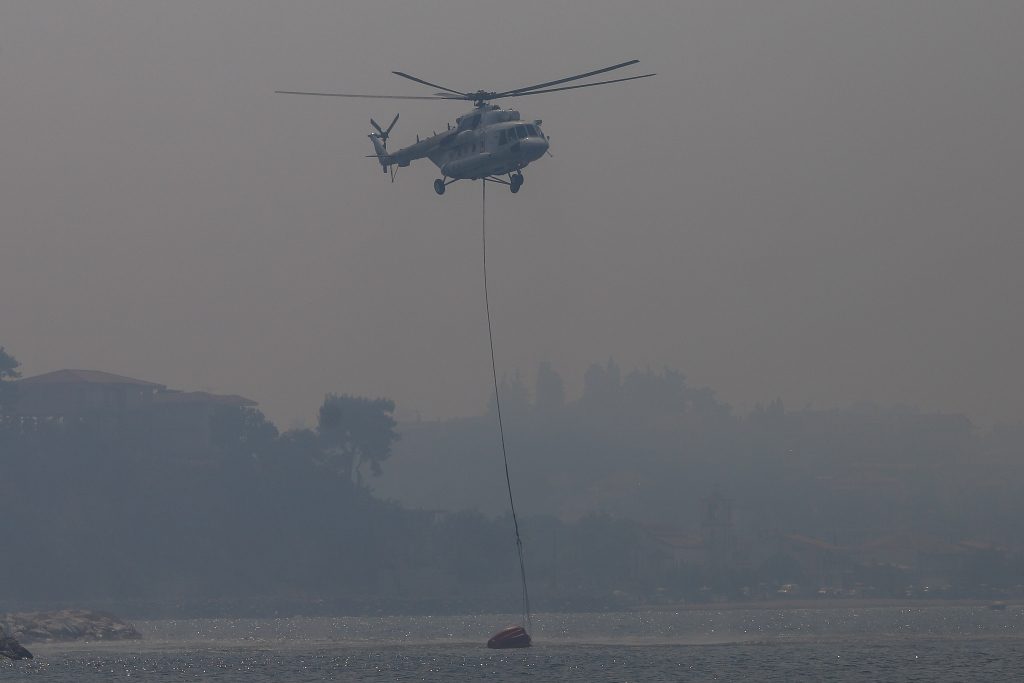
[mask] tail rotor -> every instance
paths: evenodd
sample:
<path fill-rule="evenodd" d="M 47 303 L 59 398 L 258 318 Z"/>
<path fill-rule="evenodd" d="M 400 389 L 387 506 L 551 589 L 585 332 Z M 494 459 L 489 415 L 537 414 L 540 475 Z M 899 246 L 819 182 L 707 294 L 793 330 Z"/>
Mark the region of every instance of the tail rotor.
<path fill-rule="evenodd" d="M 400 114 L 397 114 L 385 130 L 371 117 L 370 123 L 377 132 L 368 135 L 375 148 L 375 155 L 382 167 L 382 171 L 386 173 L 390 173 L 392 182 L 394 182 L 395 173 L 394 170 L 394 164 L 387 152 L 387 140 L 389 139 L 390 133 L 396 124 Z"/>
<path fill-rule="evenodd" d="M 390 124 L 386 129 L 382 129 L 380 125 L 372 118 L 370 120 L 372 126 L 377 130 L 381 140 L 385 145 L 391 131 L 394 127 L 399 117 L 399 114 L 396 115 Z"/>

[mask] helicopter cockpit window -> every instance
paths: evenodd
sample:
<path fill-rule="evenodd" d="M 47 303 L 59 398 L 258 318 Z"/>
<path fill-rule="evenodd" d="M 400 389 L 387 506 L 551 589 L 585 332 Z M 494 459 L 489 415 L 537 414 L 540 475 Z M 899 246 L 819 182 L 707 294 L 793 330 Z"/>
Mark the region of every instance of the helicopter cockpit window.
<path fill-rule="evenodd" d="M 526 126 L 521 124 L 516 126 L 515 128 L 517 135 L 520 139 L 527 137 L 527 131 Z"/>
<path fill-rule="evenodd" d="M 530 136 L 537 136 L 538 134 L 537 130 L 534 125 L 530 124 L 526 124 L 528 125 L 526 126 Z"/>
<path fill-rule="evenodd" d="M 499 130 L 499 134 L 498 145 L 502 145 L 506 144 L 507 140 L 506 132 L 505 130 L 501 130 L 500 132 Z"/>

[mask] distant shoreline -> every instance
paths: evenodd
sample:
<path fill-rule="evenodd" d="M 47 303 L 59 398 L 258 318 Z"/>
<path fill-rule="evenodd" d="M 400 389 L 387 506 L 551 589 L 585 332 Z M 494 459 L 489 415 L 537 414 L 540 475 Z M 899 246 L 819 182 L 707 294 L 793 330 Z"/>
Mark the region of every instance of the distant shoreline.
<path fill-rule="evenodd" d="M 886 608 L 977 607 L 981 608 L 990 607 L 997 604 L 1008 608 L 1017 606 L 1019 602 L 1013 601 L 975 599 L 953 599 L 931 598 L 922 599 L 908 598 L 904 599 L 882 598 L 809 598 L 805 599 L 792 599 L 695 603 L 684 603 L 665 605 L 647 605 L 631 608 L 632 611 L 705 611 L 813 609 L 855 609 Z"/>
<path fill-rule="evenodd" d="M 153 602 L 141 603 L 115 602 L 94 603 L 87 605 L 90 609 L 119 615 L 123 619 L 147 621 L 169 619 L 331 617 L 469 615 L 509 614 L 509 608 L 500 601 L 451 601 L 442 599 L 410 601 L 334 600 L 300 602 L 265 599 L 192 601 L 172 603 Z M 581 601 L 546 604 L 545 599 L 535 602 L 536 614 L 599 614 L 619 612 L 696 612 L 781 610 L 837 610 L 891 608 L 917 609 L 943 607 L 989 608 L 998 605 L 1002 608 L 1015 609 L 1024 604 L 1020 597 L 1003 600 L 968 598 L 833 598 L 791 598 L 741 601 L 631 604 L 601 601 Z M 59 611 L 64 606 L 19 604 L 14 612 Z"/>

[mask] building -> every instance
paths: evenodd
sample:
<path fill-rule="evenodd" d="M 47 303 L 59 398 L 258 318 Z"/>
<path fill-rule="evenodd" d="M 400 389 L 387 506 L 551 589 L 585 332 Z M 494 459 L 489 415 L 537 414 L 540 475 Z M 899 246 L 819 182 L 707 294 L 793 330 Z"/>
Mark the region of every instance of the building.
<path fill-rule="evenodd" d="M 60 370 L 17 380 L 14 384 L 16 396 L 10 414 L 22 417 L 41 418 L 51 418 L 58 417 L 64 420 L 75 420 L 83 418 L 111 417 L 151 405 L 156 394 L 167 389 L 164 385 L 94 370 Z"/>
<path fill-rule="evenodd" d="M 112 446 L 144 447 L 151 452 L 172 453 L 193 457 L 210 455 L 214 449 L 212 426 L 219 412 L 226 410 L 252 410 L 258 403 L 242 396 L 172 390 L 161 384 L 100 371 L 66 369 L 24 378 L 13 382 L 13 398 L 6 410 L 5 421 L 17 424 L 22 431 L 49 429 L 87 429 L 91 435 L 107 442 Z"/>

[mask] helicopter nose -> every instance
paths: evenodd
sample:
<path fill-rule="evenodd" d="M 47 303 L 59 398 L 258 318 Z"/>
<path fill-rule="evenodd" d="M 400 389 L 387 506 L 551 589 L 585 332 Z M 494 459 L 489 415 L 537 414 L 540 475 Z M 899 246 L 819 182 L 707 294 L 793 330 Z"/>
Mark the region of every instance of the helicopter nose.
<path fill-rule="evenodd" d="M 547 151 L 549 144 L 547 140 L 542 137 L 530 137 L 520 142 L 522 151 L 527 156 L 532 160 L 540 158 Z"/>

